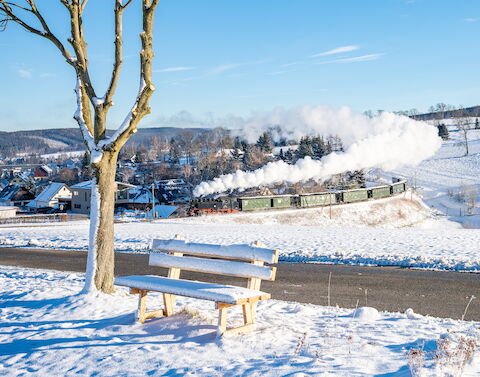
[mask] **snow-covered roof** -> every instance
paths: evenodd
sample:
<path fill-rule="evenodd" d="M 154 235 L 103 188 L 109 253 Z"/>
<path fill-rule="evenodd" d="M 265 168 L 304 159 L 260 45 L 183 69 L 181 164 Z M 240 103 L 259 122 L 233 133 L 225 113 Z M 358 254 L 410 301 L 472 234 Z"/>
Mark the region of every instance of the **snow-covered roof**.
<path fill-rule="evenodd" d="M 130 203 L 145 204 L 152 203 L 152 195 L 151 191 L 145 188 L 141 187 L 133 187 L 135 188 L 130 188 L 128 191 L 128 202 Z M 157 202 L 157 199 L 155 199 L 155 202 Z"/>
<path fill-rule="evenodd" d="M 71 189 L 91 189 L 92 187 L 92 180 L 88 180 L 90 181 L 86 181 L 78 183 L 72 186 L 71 185 Z M 117 186 L 117 190 L 122 190 L 135 187 L 134 185 L 129 184 L 121 182 L 116 182 Z"/>
<path fill-rule="evenodd" d="M 32 201 L 27 204 L 28 207 L 37 208 L 45 206 L 41 204 L 38 203 L 46 203 L 50 202 L 53 198 L 62 188 L 66 186 L 64 183 L 52 182 Z"/>
<path fill-rule="evenodd" d="M 73 189 L 91 189 L 92 181 L 93 180 L 89 180 L 89 181 L 80 182 L 70 187 Z"/>
<path fill-rule="evenodd" d="M 46 172 L 49 174 L 50 174 L 54 171 L 47 165 L 42 165 L 41 168 Z"/>
<path fill-rule="evenodd" d="M 23 186 L 19 185 L 8 185 L 10 186 L 6 186 L 0 193 L 0 200 L 11 200 L 17 193 L 21 188 Z"/>

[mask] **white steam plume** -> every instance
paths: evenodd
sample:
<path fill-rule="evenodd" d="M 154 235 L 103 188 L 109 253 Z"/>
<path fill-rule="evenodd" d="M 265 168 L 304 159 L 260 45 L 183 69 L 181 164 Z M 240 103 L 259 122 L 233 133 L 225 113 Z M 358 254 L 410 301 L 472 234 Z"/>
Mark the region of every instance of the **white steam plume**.
<path fill-rule="evenodd" d="M 404 165 L 415 165 L 434 154 L 439 148 L 441 144 L 436 128 L 423 122 L 385 112 L 374 118 L 369 118 L 361 114 L 356 114 L 346 107 L 335 110 L 320 105 L 320 107 L 304 107 L 294 110 L 275 110 L 269 114 L 255 117 L 245 122 L 245 135 L 249 141 L 253 141 L 263 132 L 273 125 L 280 125 L 277 136 L 297 138 L 306 135 L 339 135 L 347 147 L 344 153 L 332 153 L 319 160 L 313 160 L 308 157 L 298 160 L 296 164 L 290 165 L 282 161 L 271 162 L 259 169 L 247 172 L 241 171 L 220 176 L 211 181 L 200 183 L 194 190 L 195 197 L 237 189 L 242 189 L 280 183 L 295 183 L 311 180 L 322 181 L 335 174 L 368 168 L 394 169 Z"/>

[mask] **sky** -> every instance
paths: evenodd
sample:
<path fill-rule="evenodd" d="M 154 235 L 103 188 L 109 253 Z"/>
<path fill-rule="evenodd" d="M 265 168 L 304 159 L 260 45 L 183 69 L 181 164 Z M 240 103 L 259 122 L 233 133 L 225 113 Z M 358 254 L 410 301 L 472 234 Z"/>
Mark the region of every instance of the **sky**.
<path fill-rule="evenodd" d="M 154 38 L 154 82 L 156 89 L 151 101 L 152 113 L 141 122 L 142 127 L 223 125 L 231 116 L 247 116 L 254 112 L 270 110 L 277 107 L 290 108 L 307 105 L 349 106 L 359 112 L 378 109 L 391 111 L 415 108 L 425 112 L 430 105 L 440 102 L 468 106 L 479 105 L 480 77 L 478 70 L 480 55 L 478 40 L 480 33 L 480 2 L 472 0 L 237 0 L 161 0 L 156 15 Z M 27 32 L 10 23 L 0 37 L 0 132 L 33 129 L 75 127 L 74 72 L 50 42 Z M 91 75 L 98 95 L 102 96 L 110 77 L 113 61 L 113 0 L 89 0 L 84 17 Z M 138 0 L 134 0 L 125 13 L 124 40 L 125 57 L 121 80 L 109 118 L 109 128 L 116 128 L 130 109 L 137 93 L 139 77 L 138 58 L 141 15 Z M 68 31 L 67 13 L 59 1 L 37 1 L 52 29 L 65 42 Z"/>

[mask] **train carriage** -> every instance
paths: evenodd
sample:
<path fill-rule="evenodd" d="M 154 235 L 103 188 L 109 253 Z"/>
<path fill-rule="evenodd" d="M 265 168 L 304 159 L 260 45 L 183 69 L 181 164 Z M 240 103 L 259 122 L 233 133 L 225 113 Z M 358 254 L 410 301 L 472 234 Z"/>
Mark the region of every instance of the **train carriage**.
<path fill-rule="evenodd" d="M 389 185 L 384 186 L 374 187 L 370 189 L 371 193 L 371 198 L 376 199 L 390 196 L 391 194 L 391 186 Z"/>
<path fill-rule="evenodd" d="M 300 207 L 323 206 L 337 203 L 336 193 L 324 192 L 326 193 L 308 194 L 304 194 L 300 195 Z"/>
<path fill-rule="evenodd" d="M 406 191 L 406 181 L 402 181 L 395 183 L 391 185 L 392 190 L 391 194 L 392 193 L 393 195 L 396 194 Z"/>
<path fill-rule="evenodd" d="M 348 203 L 366 200 L 368 200 L 368 189 L 357 189 L 355 190 L 347 190 L 342 192 L 342 200 L 344 203 Z"/>

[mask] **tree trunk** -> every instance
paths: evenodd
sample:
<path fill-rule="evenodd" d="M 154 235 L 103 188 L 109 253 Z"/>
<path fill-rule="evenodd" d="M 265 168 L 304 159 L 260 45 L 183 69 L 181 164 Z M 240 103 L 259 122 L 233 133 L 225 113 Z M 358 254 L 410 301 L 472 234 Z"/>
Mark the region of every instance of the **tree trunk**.
<path fill-rule="evenodd" d="M 112 293 L 114 290 L 113 278 L 114 280 L 114 209 L 116 188 L 115 177 L 118 152 L 104 151 L 102 160 L 93 165 L 94 175 L 92 182 L 90 213 L 90 241 L 87 262 L 87 272 L 85 288 L 86 291 L 91 291 L 95 288 L 106 293 Z"/>

